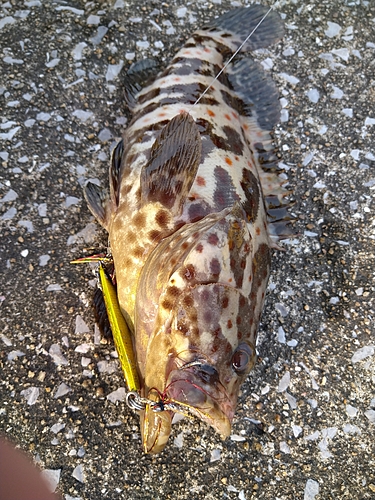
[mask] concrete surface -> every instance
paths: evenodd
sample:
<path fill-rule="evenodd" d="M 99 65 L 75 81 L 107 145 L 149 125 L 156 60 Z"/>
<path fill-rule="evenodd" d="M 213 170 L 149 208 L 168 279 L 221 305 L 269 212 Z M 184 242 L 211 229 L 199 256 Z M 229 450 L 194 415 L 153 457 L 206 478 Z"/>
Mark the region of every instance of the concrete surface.
<path fill-rule="evenodd" d="M 259 364 L 243 386 L 231 438 L 224 442 L 202 423 L 185 420 L 176 424 L 168 448 L 158 456 L 145 456 L 141 453 L 138 419 L 122 402 L 123 384 L 111 344 L 100 344 L 90 304 L 95 279 L 88 267 L 71 266 L 69 261 L 85 254 L 87 247 L 103 248 L 107 239 L 90 215 L 81 195 L 85 179 L 96 178 L 106 185 L 109 154 L 127 119 L 118 64 L 128 68 L 132 58 L 155 57 L 164 65 L 195 27 L 232 7 L 229 1 L 160 2 L 153 0 L 81 1 L 9 0 L 0 5 L 0 94 L 1 122 L 0 139 L 1 299 L 0 367 L 1 371 L 0 430 L 29 452 L 65 499 L 140 499 L 375 499 L 375 378 L 374 293 L 375 86 L 375 2 L 360 0 L 286 0 L 277 6 L 287 25 L 284 42 L 258 54 L 272 73 L 280 89 L 284 115 L 275 135 L 295 198 L 296 236 L 284 244 L 286 252 L 275 252 L 271 280 L 259 338 Z"/>

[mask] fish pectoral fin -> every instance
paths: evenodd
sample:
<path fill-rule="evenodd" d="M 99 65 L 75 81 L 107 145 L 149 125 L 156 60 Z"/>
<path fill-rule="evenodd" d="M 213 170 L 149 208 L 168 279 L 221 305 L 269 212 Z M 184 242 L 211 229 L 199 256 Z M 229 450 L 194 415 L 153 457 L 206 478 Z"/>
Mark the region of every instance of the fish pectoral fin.
<path fill-rule="evenodd" d="M 104 191 L 97 185 L 92 182 L 88 181 L 84 189 L 84 196 L 86 200 L 88 206 L 91 212 L 94 216 L 105 229 L 107 228 L 107 211 L 106 209 L 108 201 L 108 197 L 106 192 Z"/>
<path fill-rule="evenodd" d="M 175 116 L 161 131 L 159 136 L 154 143 L 151 150 L 149 162 L 143 167 L 141 175 L 141 188 L 142 204 L 158 202 L 171 211 L 173 215 L 178 215 L 182 205 L 188 194 L 196 176 L 201 157 L 202 144 L 198 128 L 193 118 L 188 113 L 184 112 Z"/>
<path fill-rule="evenodd" d="M 144 59 L 136 62 L 131 65 L 124 79 L 125 101 L 129 109 L 132 110 L 136 103 L 136 95 L 142 90 L 143 86 L 146 86 L 151 77 L 155 76 L 158 70 L 158 63 L 152 59 Z"/>

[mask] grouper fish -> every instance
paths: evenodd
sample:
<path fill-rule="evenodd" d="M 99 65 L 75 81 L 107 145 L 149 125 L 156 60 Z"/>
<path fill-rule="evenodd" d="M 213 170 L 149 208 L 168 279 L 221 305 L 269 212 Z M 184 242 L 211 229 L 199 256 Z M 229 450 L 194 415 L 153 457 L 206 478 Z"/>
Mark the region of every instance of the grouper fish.
<path fill-rule="evenodd" d="M 236 8 L 217 18 L 191 36 L 164 71 L 150 79 L 155 70 L 151 60 L 136 62 L 125 76 L 125 98 L 133 116 L 113 154 L 109 172 L 110 192 L 109 197 L 91 182 L 86 185 L 85 194 L 90 209 L 108 233 L 115 272 L 120 309 L 132 334 L 142 397 L 152 401 L 174 402 L 183 413 L 194 414 L 214 428 L 223 438 L 230 434 L 240 387 L 256 360 L 256 338 L 270 271 L 271 251 L 285 228 L 285 190 L 279 177 L 278 162 L 270 136 L 281 114 L 278 93 L 272 80 L 247 52 L 269 46 L 283 38 L 283 22 L 274 10 L 262 20 L 268 9 L 260 4 L 246 8 Z M 170 435 L 173 410 L 155 411 L 150 404 L 141 409 L 141 431 L 144 452 L 157 453 L 163 449 Z M 227 60 L 256 28 L 240 55 L 212 82 Z"/>

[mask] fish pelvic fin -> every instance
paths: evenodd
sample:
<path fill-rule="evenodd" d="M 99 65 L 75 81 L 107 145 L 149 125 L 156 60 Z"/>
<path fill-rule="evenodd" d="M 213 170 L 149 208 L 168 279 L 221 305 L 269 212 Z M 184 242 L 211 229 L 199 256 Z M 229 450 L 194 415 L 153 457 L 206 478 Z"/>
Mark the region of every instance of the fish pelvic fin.
<path fill-rule="evenodd" d="M 107 230 L 109 222 L 109 211 L 108 209 L 109 201 L 107 192 L 97 185 L 90 181 L 88 181 L 84 189 L 84 196 L 90 211 L 102 226 Z"/>
<path fill-rule="evenodd" d="M 109 170 L 110 194 L 112 200 L 116 207 L 118 206 L 121 180 L 121 169 L 122 161 L 124 150 L 124 144 L 123 140 L 120 140 L 113 150 L 112 153 L 111 162 Z"/>

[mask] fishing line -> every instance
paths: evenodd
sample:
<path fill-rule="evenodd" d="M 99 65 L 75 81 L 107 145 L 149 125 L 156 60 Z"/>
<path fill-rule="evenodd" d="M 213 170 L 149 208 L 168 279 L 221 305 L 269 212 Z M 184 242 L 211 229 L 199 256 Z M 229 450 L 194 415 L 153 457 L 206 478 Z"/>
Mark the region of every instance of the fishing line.
<path fill-rule="evenodd" d="M 221 75 L 237 55 L 240 52 L 247 42 L 268 16 L 275 8 L 279 2 L 277 0 L 269 9 L 250 33 L 237 49 L 232 55 L 219 72 L 195 102 L 192 106 L 191 111 L 190 109 L 189 114 L 210 89 L 215 82 Z"/>

